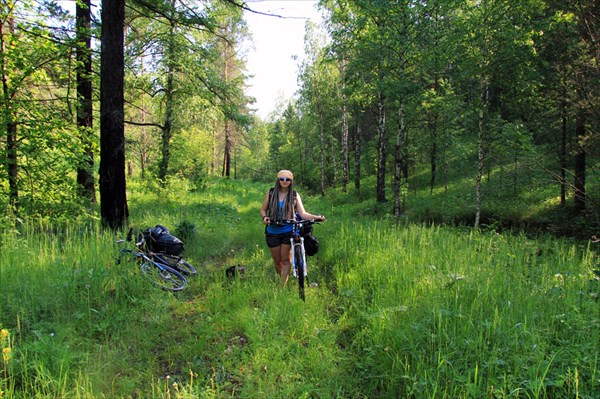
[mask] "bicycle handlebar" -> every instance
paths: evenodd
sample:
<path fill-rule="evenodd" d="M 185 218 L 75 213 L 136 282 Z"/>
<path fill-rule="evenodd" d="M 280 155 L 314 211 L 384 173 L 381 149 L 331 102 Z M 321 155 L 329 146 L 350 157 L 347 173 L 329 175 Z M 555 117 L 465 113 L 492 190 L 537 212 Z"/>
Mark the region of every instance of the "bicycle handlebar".
<path fill-rule="evenodd" d="M 280 226 L 292 224 L 295 225 L 301 224 L 306 225 L 317 224 L 321 223 L 321 221 L 314 219 L 306 219 L 300 220 L 291 219 L 287 220 L 283 220 L 274 222 L 270 222 L 269 225 Z"/>
<path fill-rule="evenodd" d="M 125 239 L 118 239 L 116 242 L 120 244 L 126 242 L 131 242 L 133 238 L 133 234 L 134 230 L 133 228 L 130 228 L 127 234 Z M 134 245 L 139 248 L 144 242 L 145 240 L 143 236 L 143 234 L 140 239 L 140 240 L 135 242 Z"/>

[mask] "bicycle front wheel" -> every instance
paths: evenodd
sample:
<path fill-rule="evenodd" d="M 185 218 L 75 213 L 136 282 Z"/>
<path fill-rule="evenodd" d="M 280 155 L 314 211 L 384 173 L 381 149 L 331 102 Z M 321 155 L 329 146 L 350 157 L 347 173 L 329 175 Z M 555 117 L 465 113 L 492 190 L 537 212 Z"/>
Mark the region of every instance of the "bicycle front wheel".
<path fill-rule="evenodd" d="M 294 253 L 295 258 L 297 275 L 299 291 L 299 295 L 302 300 L 305 301 L 305 267 L 303 254 L 300 246 L 295 246 Z"/>
<path fill-rule="evenodd" d="M 184 289 L 187 282 L 184 276 L 176 270 L 166 265 L 155 262 L 146 259 L 141 265 L 142 272 L 149 281 L 165 290 L 174 291 L 179 291 Z"/>

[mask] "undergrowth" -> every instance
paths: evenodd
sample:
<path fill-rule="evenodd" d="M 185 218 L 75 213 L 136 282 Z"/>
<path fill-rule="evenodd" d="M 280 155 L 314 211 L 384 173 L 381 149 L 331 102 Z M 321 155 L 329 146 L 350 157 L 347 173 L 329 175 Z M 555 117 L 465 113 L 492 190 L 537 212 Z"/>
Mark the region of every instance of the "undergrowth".
<path fill-rule="evenodd" d="M 318 255 L 309 259 L 309 282 L 317 284 L 308 290 L 306 302 L 299 300 L 295 280 L 280 288 L 264 240 L 258 209 L 268 185 L 215 179 L 206 183 L 203 190 L 188 192 L 182 182 L 173 182 L 168 189 L 157 191 L 135 182 L 130 185 L 131 227 L 139 230 L 160 223 L 185 238 L 185 257 L 200 270 L 178 294 L 161 291 L 147 284 L 134 265 L 115 262 L 125 232 L 111 233 L 92 223 L 67 222 L 59 228 L 47 222 L 26 221 L 17 229 L 3 233 L 0 256 L 0 345 L 3 355 L 0 370 L 0 395 L 1 399 L 34 398 L 475 398 L 596 398 L 600 389 L 600 287 L 598 243 L 540 235 L 535 238 L 491 228 L 477 231 L 464 227 L 390 220 L 377 205 L 337 193 L 328 199 L 303 195 L 305 206 L 310 212 L 326 214 L 329 221 L 314 227 L 322 247 Z M 229 279 L 224 270 L 235 264 L 245 266 L 245 273 Z"/>

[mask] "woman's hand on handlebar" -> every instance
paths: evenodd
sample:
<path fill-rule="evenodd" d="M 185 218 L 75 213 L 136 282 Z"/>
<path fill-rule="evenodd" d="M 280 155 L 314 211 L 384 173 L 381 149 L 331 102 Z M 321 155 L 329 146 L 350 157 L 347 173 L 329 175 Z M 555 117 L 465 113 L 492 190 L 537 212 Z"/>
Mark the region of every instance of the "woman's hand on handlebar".
<path fill-rule="evenodd" d="M 271 221 L 269 217 L 268 216 L 264 216 L 263 219 L 263 224 L 268 225 L 269 225 Z"/>

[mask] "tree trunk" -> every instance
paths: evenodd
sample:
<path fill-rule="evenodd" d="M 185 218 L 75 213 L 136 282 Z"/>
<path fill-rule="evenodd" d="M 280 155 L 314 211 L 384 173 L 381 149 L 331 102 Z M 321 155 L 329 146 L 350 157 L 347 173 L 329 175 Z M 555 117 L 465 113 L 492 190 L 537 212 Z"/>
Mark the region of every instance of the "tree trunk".
<path fill-rule="evenodd" d="M 430 194 L 433 194 L 433 190 L 435 186 L 436 181 L 437 159 L 437 130 L 438 114 L 437 110 L 433 109 L 433 110 L 429 112 L 429 121 L 430 143 Z M 434 90 L 436 94 L 439 92 L 438 82 L 439 79 L 436 72 L 434 79 Z M 437 57 L 436 59 L 436 66 L 437 64 Z M 437 36 L 436 39 L 437 42 Z"/>
<path fill-rule="evenodd" d="M 101 133 L 100 142 L 100 182 L 101 216 L 105 225 L 115 230 L 124 227 L 128 217 L 128 209 L 126 195 L 125 160 L 124 117 L 124 99 L 123 95 L 124 79 L 124 30 L 125 0 L 102 0 L 101 66 L 101 90 L 100 129 Z"/>
<path fill-rule="evenodd" d="M 173 133 L 172 125 L 174 101 L 174 93 L 175 53 L 174 48 L 175 22 L 172 20 L 170 24 L 170 29 L 168 41 L 168 47 L 166 50 L 166 63 L 167 65 L 165 95 L 165 117 L 162 129 L 161 142 L 161 148 L 162 156 L 159 168 L 159 178 L 165 185 L 168 173 L 168 169 L 170 160 L 170 144 Z M 173 8 L 176 2 L 173 0 Z"/>
<path fill-rule="evenodd" d="M 224 150 L 223 163 L 222 176 L 230 178 L 231 172 L 231 146 L 232 148 L 231 139 L 231 124 L 229 120 L 225 120 L 224 126 L 225 130 L 225 143 Z"/>
<path fill-rule="evenodd" d="M 585 117 L 582 110 L 580 111 L 576 121 L 576 126 L 577 148 L 575 156 L 575 166 L 574 171 L 575 175 L 574 188 L 574 199 L 575 211 L 580 214 L 586 208 L 586 198 L 585 200 L 586 193 L 585 189 L 586 173 L 586 154 L 583 143 L 586 131 L 585 124 Z"/>
<path fill-rule="evenodd" d="M 433 194 L 433 190 L 435 186 L 436 179 L 437 157 L 437 141 L 436 122 L 434 118 L 432 121 L 431 119 L 429 124 L 430 134 L 430 175 L 431 173 L 430 180 L 430 194 Z"/>
<path fill-rule="evenodd" d="M 2 91 L 3 115 L 2 120 L 6 135 L 6 166 L 9 184 L 9 202 L 14 211 L 18 213 L 19 201 L 18 176 L 17 135 L 17 124 L 13 121 L 12 107 L 11 103 L 12 99 L 12 95 L 10 91 L 8 72 L 6 66 L 6 50 L 7 35 L 14 35 L 14 20 L 10 13 L 6 20 L 0 23 L 0 65 L 2 77 Z"/>
<path fill-rule="evenodd" d="M 342 114 L 341 116 L 342 120 L 342 125 L 341 127 L 342 133 L 342 189 L 345 194 L 347 191 L 347 187 L 349 179 L 349 147 L 348 149 L 349 134 L 347 116 L 347 111 L 345 91 L 345 76 L 346 62 L 344 59 L 342 62 L 341 76 L 342 86 L 342 110 L 341 108 Z"/>
<path fill-rule="evenodd" d="M 230 122 L 226 114 L 224 117 L 224 128 L 225 138 L 223 160 L 222 176 L 230 178 L 231 174 L 231 155 L 232 143 L 231 139 L 232 131 Z M 231 48 L 230 43 L 226 40 L 224 40 L 223 53 L 223 78 L 224 82 L 228 83 L 230 78 L 230 57 L 234 52 Z M 224 35 L 228 36 L 229 30 L 226 29 L 227 33 Z"/>
<path fill-rule="evenodd" d="M 209 174 L 211 175 L 215 175 L 216 167 L 217 155 L 217 147 L 216 149 L 217 141 L 216 132 L 218 131 L 219 127 L 217 122 L 216 119 L 213 122 L 212 136 L 211 145 L 211 153 L 209 169 Z"/>
<path fill-rule="evenodd" d="M 6 151 L 7 161 L 6 159 L 9 184 L 9 198 L 10 204 L 14 211 L 18 213 L 19 205 L 18 173 L 17 140 L 17 124 L 12 121 L 12 115 L 9 109 L 5 116 L 6 120 L 6 130 L 7 136 Z"/>
<path fill-rule="evenodd" d="M 360 194 L 361 172 L 361 118 L 359 117 L 357 121 L 356 126 L 354 141 L 354 164 L 355 168 L 354 179 L 354 183 L 355 189 L 357 194 Z"/>
<path fill-rule="evenodd" d="M 397 224 L 399 221 L 402 208 L 402 196 L 401 192 L 402 184 L 402 177 L 403 165 L 405 161 L 403 156 L 404 152 L 406 132 L 405 116 L 404 103 L 401 103 L 399 109 L 399 115 L 396 147 L 395 156 L 394 190 L 394 217 Z"/>
<path fill-rule="evenodd" d="M 386 120 L 385 111 L 385 95 L 380 91 L 378 95 L 377 112 L 377 127 L 379 135 L 378 140 L 377 176 L 376 189 L 376 200 L 378 203 L 382 203 L 386 202 L 385 191 L 386 161 L 386 129 L 385 124 Z"/>
<path fill-rule="evenodd" d="M 90 0 L 84 0 L 77 2 L 76 9 L 76 25 L 77 45 L 76 52 L 77 64 L 76 68 L 77 72 L 77 93 L 78 97 L 77 108 L 77 124 L 79 131 L 80 138 L 83 148 L 83 159 L 79 161 L 77 169 L 77 180 L 80 190 L 81 196 L 85 198 L 92 204 L 96 203 L 95 183 L 93 170 L 94 166 L 94 160 L 93 145 L 94 137 L 92 129 L 93 122 L 92 107 L 93 98 L 92 85 L 92 64 L 91 41 L 91 15 Z"/>
<path fill-rule="evenodd" d="M 482 193 L 481 184 L 484 170 L 485 148 L 485 144 L 484 140 L 485 136 L 485 111 L 487 100 L 487 84 L 482 81 L 481 97 L 479 106 L 478 127 L 478 166 L 476 182 L 476 214 L 474 228 L 479 228 L 481 216 L 482 198 Z"/>
<path fill-rule="evenodd" d="M 567 161 L 567 133 L 568 135 L 567 126 L 567 96 L 566 89 L 563 83 L 563 97 L 561 103 L 562 122 L 561 131 L 561 143 L 559 151 L 560 171 L 560 205 L 563 206 L 566 204 L 566 190 L 567 182 L 566 184 Z"/>
<path fill-rule="evenodd" d="M 325 136 L 324 117 L 322 108 L 319 104 L 319 117 L 320 139 L 320 164 L 321 168 L 320 175 L 320 181 L 321 195 L 325 197 L 325 181 L 326 177 L 325 172 Z"/>

